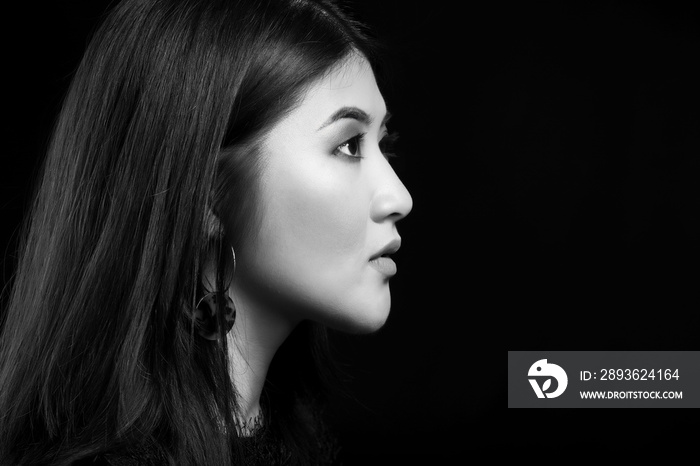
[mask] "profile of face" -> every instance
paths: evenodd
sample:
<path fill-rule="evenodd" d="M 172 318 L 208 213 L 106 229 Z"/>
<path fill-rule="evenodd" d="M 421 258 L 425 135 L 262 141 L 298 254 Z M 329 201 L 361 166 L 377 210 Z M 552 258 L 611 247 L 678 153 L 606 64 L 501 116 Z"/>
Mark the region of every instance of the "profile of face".
<path fill-rule="evenodd" d="M 387 109 L 370 66 L 364 58 L 354 54 L 307 88 L 299 104 L 272 128 L 263 140 L 260 153 L 262 164 L 258 189 L 260 229 L 237 250 L 236 293 L 247 294 L 293 323 L 307 319 L 347 332 L 366 333 L 379 329 L 388 318 L 391 302 L 389 280 L 397 271 L 395 263 L 387 255 L 397 251 L 401 240 L 395 224 L 413 208 L 411 196 L 394 171 L 380 147 L 381 140 L 387 136 Z"/>

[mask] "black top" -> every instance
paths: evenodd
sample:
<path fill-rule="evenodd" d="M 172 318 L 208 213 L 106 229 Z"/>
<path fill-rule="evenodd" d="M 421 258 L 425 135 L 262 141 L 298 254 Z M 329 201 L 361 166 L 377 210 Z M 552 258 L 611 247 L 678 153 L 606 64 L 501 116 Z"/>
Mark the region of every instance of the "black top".
<path fill-rule="evenodd" d="M 270 430 L 263 426 L 257 428 L 252 436 L 242 438 L 243 455 L 244 459 L 243 466 L 264 466 L 291 465 L 300 464 L 295 459 L 290 449 Z M 116 452 L 103 453 L 74 462 L 72 466 L 165 466 L 169 465 L 166 455 L 154 446 L 140 445 Z M 337 440 L 324 425 L 320 431 L 316 430 L 317 435 L 314 436 L 318 450 L 318 460 L 311 463 L 303 463 L 304 466 L 318 466 L 337 465 L 340 448 Z"/>

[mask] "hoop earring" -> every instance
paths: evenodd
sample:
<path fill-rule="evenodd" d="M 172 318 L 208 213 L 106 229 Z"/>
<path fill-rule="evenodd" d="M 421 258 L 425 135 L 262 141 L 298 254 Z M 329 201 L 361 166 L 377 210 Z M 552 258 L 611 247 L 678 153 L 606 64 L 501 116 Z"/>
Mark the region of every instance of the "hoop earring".
<path fill-rule="evenodd" d="M 219 339 L 217 311 L 218 307 L 223 305 L 223 323 L 226 329 L 226 333 L 230 332 L 235 323 L 236 315 L 236 308 L 232 300 L 227 291 L 213 291 L 205 294 L 197 303 L 193 312 L 199 335 L 208 340 L 213 341 Z M 236 262 L 235 251 L 231 246 L 233 261 L 234 276 L 235 274 Z"/>

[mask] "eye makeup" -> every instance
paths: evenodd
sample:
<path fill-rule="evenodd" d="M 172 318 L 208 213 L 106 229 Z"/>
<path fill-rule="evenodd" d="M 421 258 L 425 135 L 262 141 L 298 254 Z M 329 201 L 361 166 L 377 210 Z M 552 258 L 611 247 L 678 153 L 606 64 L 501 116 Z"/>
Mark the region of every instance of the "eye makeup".
<path fill-rule="evenodd" d="M 360 159 L 365 157 L 361 155 L 361 147 L 364 137 L 367 133 L 360 133 L 350 138 L 337 147 L 333 152 L 333 154 L 338 156 L 342 155 L 351 158 Z"/>
<path fill-rule="evenodd" d="M 348 139 L 334 149 L 333 154 L 337 156 L 344 156 L 352 158 L 361 159 L 365 157 L 362 155 L 362 145 L 364 144 L 366 133 L 362 132 Z M 392 132 L 385 135 L 378 143 L 380 150 L 386 159 L 398 156 L 395 152 L 395 145 L 398 138 L 398 132 Z"/>

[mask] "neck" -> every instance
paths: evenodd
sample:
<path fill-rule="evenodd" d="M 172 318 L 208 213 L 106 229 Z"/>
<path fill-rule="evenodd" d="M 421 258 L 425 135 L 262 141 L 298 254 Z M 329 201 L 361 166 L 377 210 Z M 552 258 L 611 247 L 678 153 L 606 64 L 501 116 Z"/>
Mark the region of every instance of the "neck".
<path fill-rule="evenodd" d="M 232 379 L 238 393 L 239 412 L 237 414 L 239 421 L 250 422 L 256 418 L 260 412 L 260 398 L 270 364 L 277 350 L 294 328 L 297 323 L 286 318 L 280 313 L 256 304 L 239 291 L 230 294 L 234 299 L 234 303 L 236 307 L 236 320 L 227 340 L 230 364 L 229 368 Z"/>

